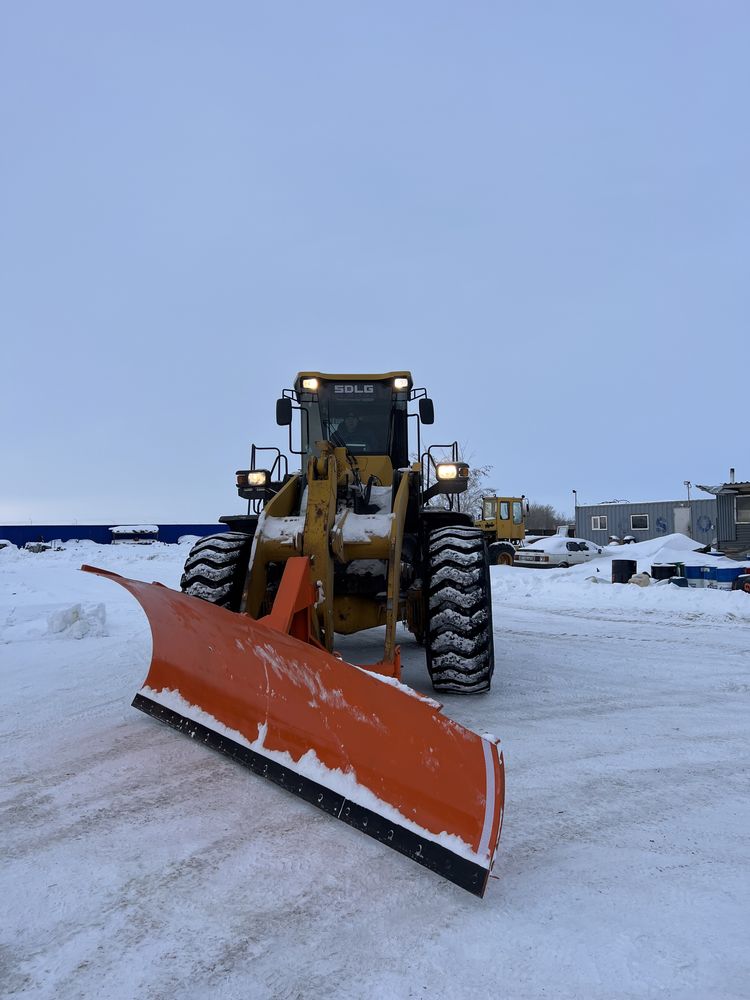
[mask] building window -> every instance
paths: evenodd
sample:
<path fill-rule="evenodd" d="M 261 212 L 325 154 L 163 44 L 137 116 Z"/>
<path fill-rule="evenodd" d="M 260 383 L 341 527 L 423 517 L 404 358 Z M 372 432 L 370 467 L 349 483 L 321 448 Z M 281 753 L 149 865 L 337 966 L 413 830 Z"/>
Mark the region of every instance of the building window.
<path fill-rule="evenodd" d="M 750 496 L 746 497 L 736 497 L 736 522 L 745 524 L 750 522 Z"/>
<path fill-rule="evenodd" d="M 591 516 L 591 526 L 592 530 L 602 530 L 602 531 L 607 529 L 607 515 L 601 515 L 597 516 Z"/>
<path fill-rule="evenodd" d="M 649 530 L 649 516 L 646 514 L 633 514 L 630 518 L 631 525 L 630 523 L 631 530 Z"/>

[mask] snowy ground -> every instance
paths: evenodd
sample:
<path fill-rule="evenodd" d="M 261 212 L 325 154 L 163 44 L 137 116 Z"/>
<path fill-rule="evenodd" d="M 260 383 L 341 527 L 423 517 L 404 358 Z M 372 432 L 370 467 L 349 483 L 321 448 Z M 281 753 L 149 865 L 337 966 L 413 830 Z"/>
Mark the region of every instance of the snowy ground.
<path fill-rule="evenodd" d="M 75 570 L 83 561 L 175 587 L 186 551 L 185 546 L 115 547 L 67 543 L 63 552 L 0 551 L 0 760 L 2 767 L 0 995 L 42 998 L 454 997 L 565 998 L 744 998 L 750 995 L 749 904 L 750 599 L 746 594 L 588 583 L 587 577 L 609 578 L 608 559 L 560 572 L 493 568 L 497 669 L 490 696 L 447 698 L 445 711 L 466 725 L 501 736 L 506 760 L 507 806 L 496 876 L 481 901 L 129 707 L 149 665 L 150 639 L 144 615 L 125 590 Z M 402 635 L 406 682 L 428 693 L 422 650 Z M 376 632 L 341 643 L 351 659 L 375 658 Z M 653 548 L 637 553 L 646 569 Z"/>

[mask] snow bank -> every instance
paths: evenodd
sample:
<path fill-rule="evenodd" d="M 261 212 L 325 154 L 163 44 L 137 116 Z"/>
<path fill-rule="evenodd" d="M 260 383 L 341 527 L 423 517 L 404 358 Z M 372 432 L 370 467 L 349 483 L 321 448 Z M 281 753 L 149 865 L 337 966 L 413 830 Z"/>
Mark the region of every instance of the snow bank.
<path fill-rule="evenodd" d="M 651 573 L 653 564 L 681 562 L 688 566 L 740 566 L 745 565 L 720 555 L 708 555 L 696 551 L 697 543 L 682 534 L 672 534 L 665 537 L 627 545 L 611 545 L 604 548 L 601 556 L 566 569 L 539 569 L 519 567 L 491 567 L 492 588 L 496 619 L 501 620 L 503 605 L 545 607 L 561 612 L 585 615 L 593 611 L 620 616 L 661 613 L 676 621 L 750 622 L 750 599 L 742 592 L 703 588 L 680 588 L 667 581 L 652 582 L 648 588 L 611 583 L 613 558 L 636 560 L 638 573 Z"/>

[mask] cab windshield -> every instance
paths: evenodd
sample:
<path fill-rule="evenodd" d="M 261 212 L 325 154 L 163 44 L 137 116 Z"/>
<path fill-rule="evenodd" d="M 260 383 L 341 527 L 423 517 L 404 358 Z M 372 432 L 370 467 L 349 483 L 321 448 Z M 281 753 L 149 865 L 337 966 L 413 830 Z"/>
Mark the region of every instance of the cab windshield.
<path fill-rule="evenodd" d="M 327 440 L 337 447 L 346 447 L 353 454 L 389 455 L 397 468 L 408 463 L 406 439 L 406 398 L 397 399 L 389 383 L 369 383 L 334 382 L 321 384 L 315 397 L 302 395 L 301 404 L 308 413 L 307 421 L 303 419 L 303 448 L 309 453 L 317 440 Z"/>

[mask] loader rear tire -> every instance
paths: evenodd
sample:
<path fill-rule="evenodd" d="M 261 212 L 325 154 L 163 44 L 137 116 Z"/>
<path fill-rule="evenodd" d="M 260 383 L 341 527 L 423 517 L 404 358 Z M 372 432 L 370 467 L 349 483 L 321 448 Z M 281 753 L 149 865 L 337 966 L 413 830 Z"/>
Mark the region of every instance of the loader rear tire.
<path fill-rule="evenodd" d="M 451 526 L 433 531 L 428 542 L 427 603 L 428 620 L 425 641 L 428 669 L 435 691 L 466 694 L 489 691 L 494 667 L 493 629 L 489 561 L 486 543 L 480 530 L 466 526 Z"/>
<path fill-rule="evenodd" d="M 243 532 L 224 532 L 202 538 L 194 544 L 187 558 L 180 583 L 181 590 L 187 594 L 236 612 L 240 610 L 240 604 L 251 552 L 253 536 Z"/>

